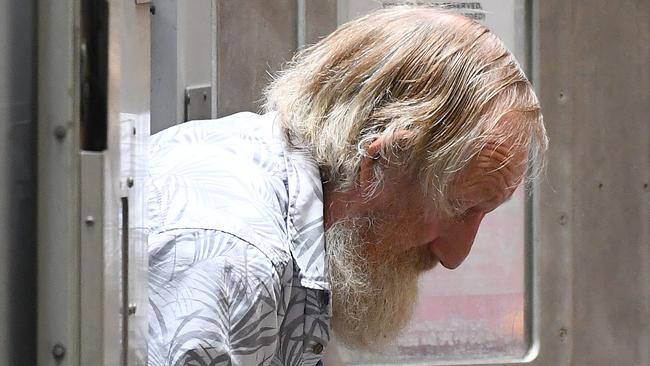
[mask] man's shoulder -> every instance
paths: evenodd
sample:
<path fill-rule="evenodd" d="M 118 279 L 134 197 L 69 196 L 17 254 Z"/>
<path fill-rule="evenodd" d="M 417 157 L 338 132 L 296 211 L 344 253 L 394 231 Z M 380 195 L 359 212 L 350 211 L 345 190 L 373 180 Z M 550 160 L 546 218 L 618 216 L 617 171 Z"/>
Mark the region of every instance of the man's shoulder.
<path fill-rule="evenodd" d="M 195 120 L 176 125 L 156 133 L 149 138 L 149 146 L 152 153 L 155 154 L 164 149 L 176 145 L 191 145 L 199 143 L 221 143 L 230 139 L 265 139 L 272 134 L 273 124 L 276 117 L 276 113 L 269 113 L 261 115 L 250 112 L 242 112 L 217 119 L 205 120 Z"/>
<path fill-rule="evenodd" d="M 149 177 L 147 186 L 148 192 L 149 228 L 154 231 L 182 228 L 202 228 L 226 231 L 239 236 L 256 245 L 271 243 L 283 248 L 286 235 L 285 221 L 288 198 L 286 187 L 286 167 L 282 142 L 273 131 L 273 114 L 260 116 L 250 113 L 241 113 L 218 120 L 189 122 L 186 126 L 168 129 L 153 137 L 150 143 Z"/>
<path fill-rule="evenodd" d="M 214 120 L 200 120 L 183 123 L 157 133 L 148 139 L 149 160 L 149 174 L 155 179 L 165 179 L 171 176 L 188 179 L 219 180 L 244 177 L 250 179 L 251 174 L 266 174 L 277 175 L 277 170 L 284 170 L 284 142 L 277 132 L 274 114 L 259 115 L 246 112 Z"/>

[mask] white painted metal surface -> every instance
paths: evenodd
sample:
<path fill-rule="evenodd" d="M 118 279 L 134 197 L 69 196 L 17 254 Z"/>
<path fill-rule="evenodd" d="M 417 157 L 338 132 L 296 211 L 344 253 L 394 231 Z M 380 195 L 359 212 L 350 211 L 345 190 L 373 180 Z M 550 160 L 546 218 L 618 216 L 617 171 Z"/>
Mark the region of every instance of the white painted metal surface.
<path fill-rule="evenodd" d="M 124 223 L 122 215 L 127 214 L 128 228 L 120 223 L 120 231 L 121 235 L 127 235 L 126 240 L 122 237 L 121 260 L 122 272 L 128 284 L 127 292 L 123 292 L 121 309 L 126 308 L 126 339 L 128 351 L 128 365 L 146 365 L 147 351 L 148 319 L 146 310 L 148 303 L 148 263 L 146 219 L 147 214 L 145 178 L 147 165 L 147 139 L 149 135 L 149 114 L 120 113 L 120 166 L 121 206 L 128 202 L 128 211 L 120 211 L 119 222 Z"/>
<path fill-rule="evenodd" d="M 189 1 L 165 0 L 154 0 L 152 4 L 151 49 L 151 90 L 152 96 L 151 115 L 152 123 L 150 132 L 154 133 L 166 128 L 184 122 L 185 110 L 185 91 L 188 87 L 200 85 L 211 85 L 214 66 L 212 57 L 215 46 L 213 29 L 214 0 L 193 0 Z M 216 104 L 216 100 L 211 100 L 211 104 Z"/>
<path fill-rule="evenodd" d="M 80 71 L 78 66 L 81 49 L 76 31 L 81 17 L 79 0 L 39 3 L 39 289 L 38 365 L 146 365 L 146 305 L 147 269 L 144 191 L 143 185 L 145 140 L 149 131 L 150 50 L 149 5 L 138 5 L 132 0 L 109 1 L 108 88 L 108 146 L 105 151 L 91 152 L 81 151 L 79 139 Z"/>
<path fill-rule="evenodd" d="M 113 15 L 110 32 L 114 40 L 112 48 L 114 58 L 112 63 L 109 105 L 111 119 L 108 158 L 111 162 L 111 176 L 106 178 L 107 209 L 110 213 L 110 239 L 105 241 L 106 273 L 111 275 L 106 281 L 112 292 L 107 294 L 106 304 L 111 304 L 111 308 L 106 308 L 105 317 L 110 326 L 119 325 L 119 331 L 105 346 L 112 349 L 106 353 L 105 365 L 123 364 L 131 366 L 146 365 L 147 307 L 147 278 L 148 269 L 145 188 L 143 183 L 146 172 L 146 143 L 150 129 L 150 69 L 151 65 L 150 46 L 150 4 L 138 5 L 129 0 L 112 1 Z M 114 347 L 119 343 L 120 349 Z"/>
<path fill-rule="evenodd" d="M 38 365 L 75 366 L 79 364 L 79 244 L 79 212 L 78 208 L 79 170 L 78 153 L 79 149 L 78 74 L 78 46 L 73 33 L 78 26 L 78 2 L 73 0 L 63 0 L 55 2 L 38 2 L 38 9 L 38 184 L 38 340 L 37 357 Z"/>
<path fill-rule="evenodd" d="M 110 299 L 105 295 L 106 291 L 105 281 L 111 276 L 105 273 L 106 258 L 104 249 L 106 240 L 105 235 L 109 232 L 105 226 L 104 197 L 105 175 L 105 152 L 88 152 L 82 151 L 79 158 L 80 164 L 80 213 L 81 217 L 79 254 L 80 258 L 79 272 L 80 282 L 80 301 L 79 308 L 80 338 L 79 345 L 80 349 L 79 364 L 84 365 L 94 364 L 101 365 L 105 355 L 105 351 L 111 352 L 110 341 L 104 337 L 110 335 L 110 326 L 105 326 L 104 313 L 105 306 L 110 307 Z"/>
<path fill-rule="evenodd" d="M 210 119 L 212 115 L 211 110 L 212 93 L 210 85 L 200 85 L 196 86 L 191 86 L 186 89 L 185 96 L 185 103 L 184 120 L 186 121 Z"/>

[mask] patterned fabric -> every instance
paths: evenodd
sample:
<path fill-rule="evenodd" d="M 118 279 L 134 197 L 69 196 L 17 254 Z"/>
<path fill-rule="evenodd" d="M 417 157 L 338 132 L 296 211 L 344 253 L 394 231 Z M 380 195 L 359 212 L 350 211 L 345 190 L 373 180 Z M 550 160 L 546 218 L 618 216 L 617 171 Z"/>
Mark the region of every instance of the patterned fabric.
<path fill-rule="evenodd" d="M 262 116 L 250 113 L 241 113 L 217 120 L 190 122 L 170 128 L 151 137 L 148 194 L 149 220 L 149 365 L 315 365 L 319 362 L 323 348 L 329 341 L 329 322 L 331 311 L 324 249 L 322 188 L 318 166 L 303 153 L 287 150 L 272 112 Z"/>

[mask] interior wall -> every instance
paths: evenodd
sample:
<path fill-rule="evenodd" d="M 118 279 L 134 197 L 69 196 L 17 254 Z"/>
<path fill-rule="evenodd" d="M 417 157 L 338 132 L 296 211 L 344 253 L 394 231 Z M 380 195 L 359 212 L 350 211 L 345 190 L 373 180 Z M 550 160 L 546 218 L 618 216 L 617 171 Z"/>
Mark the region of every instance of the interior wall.
<path fill-rule="evenodd" d="M 36 334 L 36 182 L 35 176 L 36 162 L 35 63 L 35 0 L 20 1 L 0 0 L 0 232 L 0 366 L 6 366 L 22 364 L 29 365 L 35 364 Z"/>
<path fill-rule="evenodd" d="M 179 1 L 178 5 L 180 9 L 180 21 L 179 28 L 183 42 L 182 47 L 182 54 L 181 71 L 184 75 L 184 87 L 210 84 L 211 68 L 211 57 L 212 39 L 211 35 L 212 7 L 212 0 L 193 0 L 191 1 Z"/>
<path fill-rule="evenodd" d="M 179 6 L 176 0 L 154 0 L 151 4 L 151 108 L 151 134 L 182 122 L 182 93 L 180 89 L 179 56 L 182 45 L 179 41 L 178 27 L 179 21 Z"/>
<path fill-rule="evenodd" d="M 297 2 L 290 0 L 279 0 L 271 2 L 263 0 L 249 0 L 244 8 L 239 0 L 223 0 L 217 2 L 216 13 L 216 94 L 217 118 L 238 112 L 245 111 L 257 112 L 261 109 L 262 91 L 271 78 L 270 73 L 277 71 L 282 63 L 290 59 L 297 46 L 298 38 Z"/>
<path fill-rule="evenodd" d="M 185 121 L 185 90 L 191 86 L 210 86 L 211 78 L 213 45 L 212 28 L 212 16 L 215 0 L 152 0 L 151 6 L 151 134 Z"/>

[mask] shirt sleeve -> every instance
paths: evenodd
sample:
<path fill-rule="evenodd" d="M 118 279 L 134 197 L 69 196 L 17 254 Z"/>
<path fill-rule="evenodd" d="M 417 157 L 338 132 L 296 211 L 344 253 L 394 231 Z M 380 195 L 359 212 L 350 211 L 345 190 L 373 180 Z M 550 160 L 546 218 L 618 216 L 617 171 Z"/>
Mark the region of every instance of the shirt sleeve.
<path fill-rule="evenodd" d="M 281 294 L 280 277 L 272 262 L 257 248 L 229 234 L 214 230 L 183 230 L 152 235 L 149 240 L 149 366 L 191 365 L 269 365 L 276 350 L 281 321 L 278 308 Z"/>

